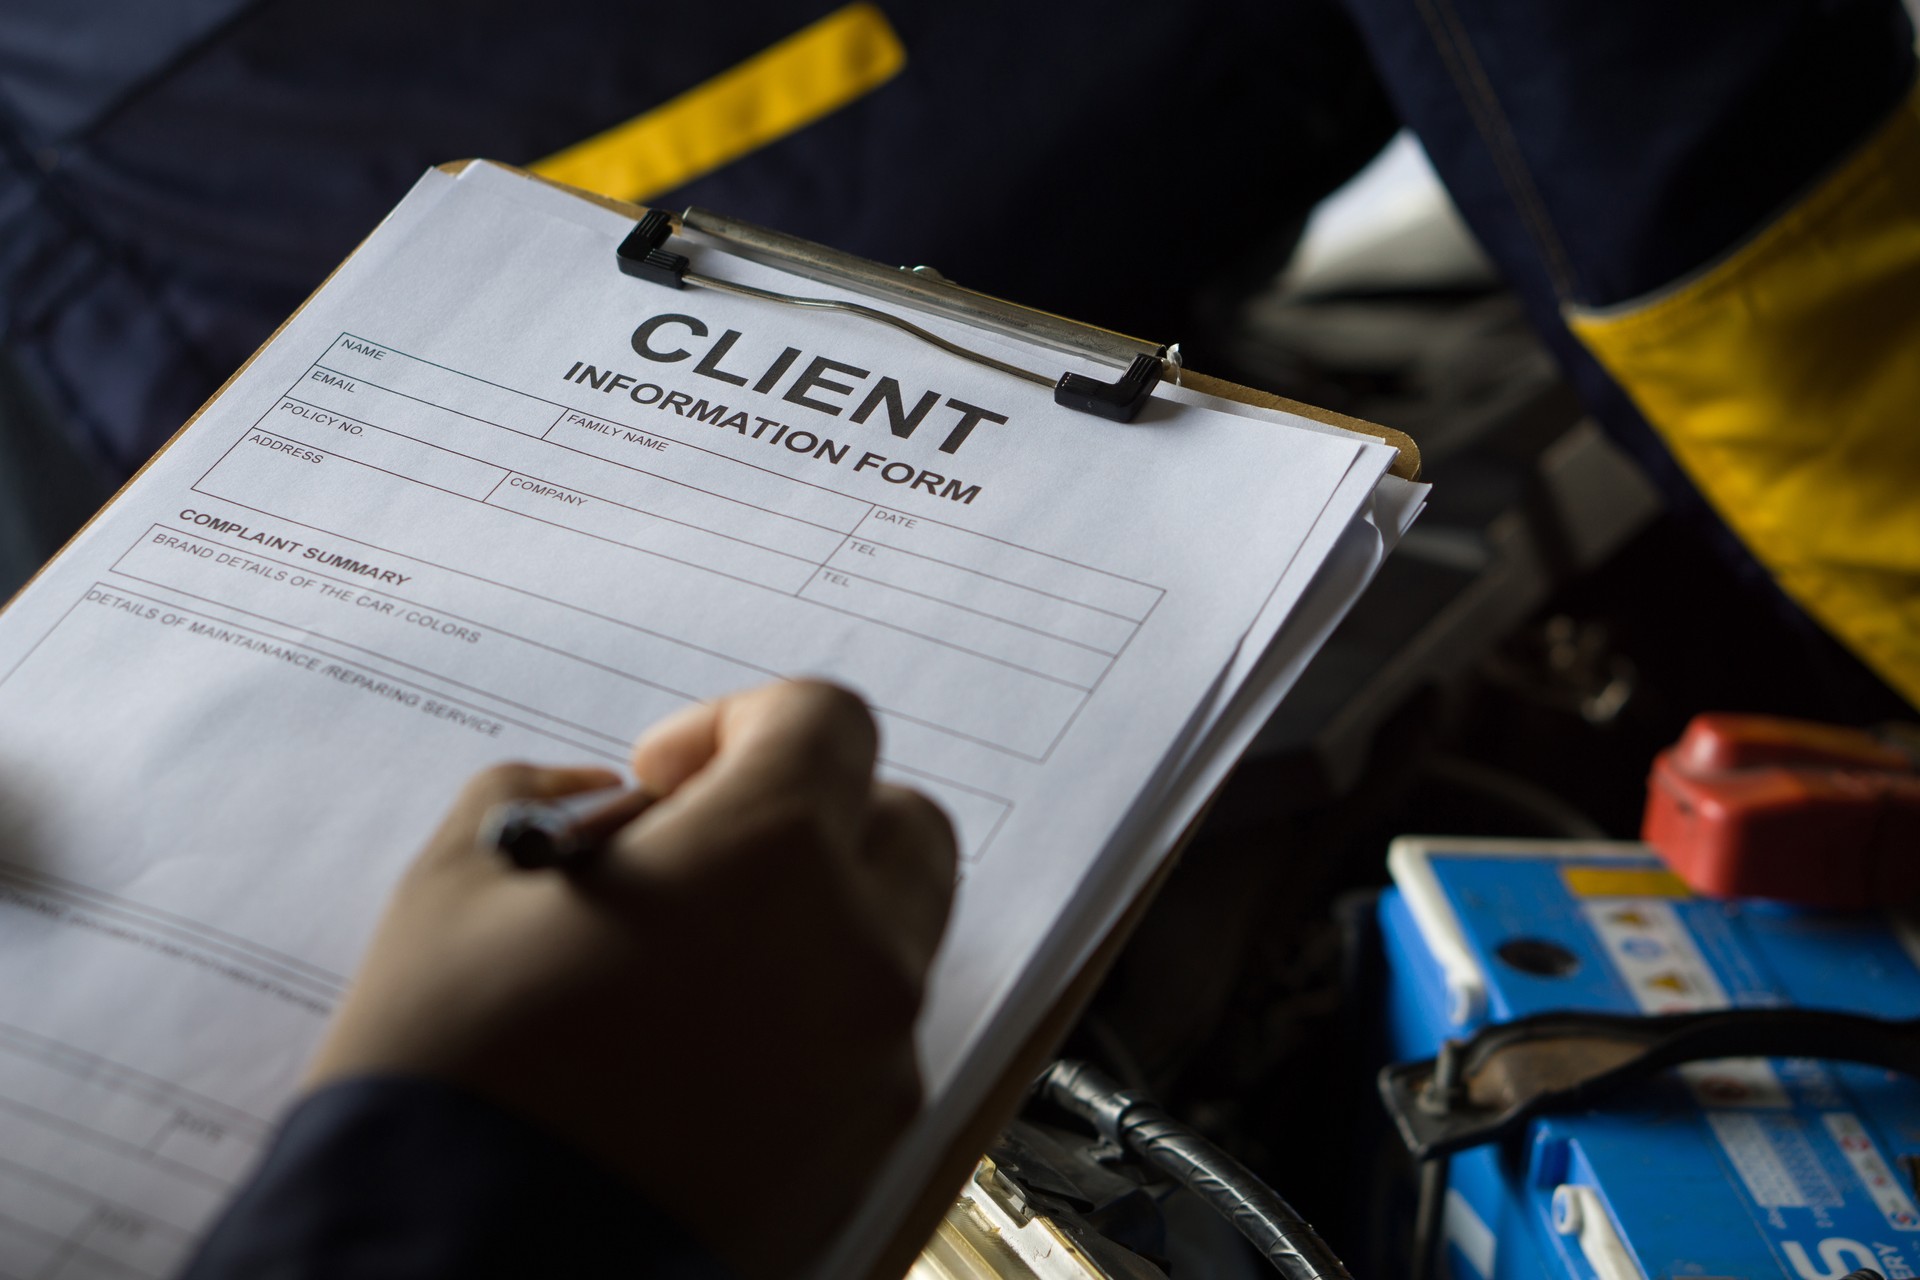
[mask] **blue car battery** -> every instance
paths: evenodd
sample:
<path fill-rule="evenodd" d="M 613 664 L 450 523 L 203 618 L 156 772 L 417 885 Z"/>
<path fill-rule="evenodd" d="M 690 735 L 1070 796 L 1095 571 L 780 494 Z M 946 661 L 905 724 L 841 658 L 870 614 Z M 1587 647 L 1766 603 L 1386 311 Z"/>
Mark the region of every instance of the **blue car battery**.
<path fill-rule="evenodd" d="M 1809 1058 L 1731 1059 L 1690 1064 L 1590 1111 L 1538 1118 L 1521 1138 L 1455 1154 L 1441 1217 L 1442 1264 L 1455 1280 L 1709 1278 L 1835 1280 L 1863 1267 L 1903 1280 L 1920 1267 L 1920 1084 L 1903 1075 Z M 1570 1010 L 1632 1014 L 1797 1006 L 1903 1018 L 1920 1018 L 1920 936 L 1895 918 L 1696 898 L 1644 844 L 1402 838 L 1389 849 L 1392 886 L 1380 901 L 1388 1050 L 1399 1061 L 1433 1058 L 1443 1040 L 1534 1013 Z"/>

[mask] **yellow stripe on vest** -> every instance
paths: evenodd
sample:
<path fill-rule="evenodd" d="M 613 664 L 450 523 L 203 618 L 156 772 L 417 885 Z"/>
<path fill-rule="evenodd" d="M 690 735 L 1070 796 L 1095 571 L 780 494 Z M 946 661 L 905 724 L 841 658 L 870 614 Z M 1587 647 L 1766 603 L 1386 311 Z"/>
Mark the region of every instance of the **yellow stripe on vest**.
<path fill-rule="evenodd" d="M 1662 298 L 1621 311 L 1568 313 L 1572 330 L 1631 397 L 1708 500 L 1790 596 L 1908 700 L 1920 706 L 1920 92 L 1914 93 L 1865 145 L 1807 197 L 1730 257 Z"/>
<path fill-rule="evenodd" d="M 856 2 L 838 10 L 736 66 L 644 114 L 535 163 L 531 168 L 543 177 L 619 199 L 641 202 L 691 181 L 842 108 L 893 78 L 905 65 L 905 49 L 878 7 Z"/>

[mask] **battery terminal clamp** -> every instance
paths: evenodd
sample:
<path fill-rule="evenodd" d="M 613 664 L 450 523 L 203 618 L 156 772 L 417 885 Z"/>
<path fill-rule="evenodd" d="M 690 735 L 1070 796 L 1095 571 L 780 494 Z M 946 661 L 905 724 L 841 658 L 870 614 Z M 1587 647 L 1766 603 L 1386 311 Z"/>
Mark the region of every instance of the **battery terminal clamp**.
<path fill-rule="evenodd" d="M 1920 1020 L 1889 1020 L 1825 1010 L 1777 1008 L 1650 1016 L 1585 1013 L 1545 1013 L 1486 1028 L 1470 1038 L 1450 1043 L 1440 1059 L 1387 1066 L 1377 1080 L 1383 1101 L 1412 1157 L 1424 1161 L 1506 1138 L 1538 1116 L 1587 1108 L 1664 1070 L 1694 1061 L 1731 1057 L 1815 1058 L 1857 1063 L 1920 1077 Z"/>
<path fill-rule="evenodd" d="M 1656 756 L 1649 781 L 1642 836 L 1693 890 L 1708 897 L 1768 899 L 1828 908 L 1875 909 L 1920 900 L 1920 756 L 1901 726 L 1886 726 L 1877 732 L 1764 716 L 1711 713 L 1695 717 L 1677 744 Z"/>

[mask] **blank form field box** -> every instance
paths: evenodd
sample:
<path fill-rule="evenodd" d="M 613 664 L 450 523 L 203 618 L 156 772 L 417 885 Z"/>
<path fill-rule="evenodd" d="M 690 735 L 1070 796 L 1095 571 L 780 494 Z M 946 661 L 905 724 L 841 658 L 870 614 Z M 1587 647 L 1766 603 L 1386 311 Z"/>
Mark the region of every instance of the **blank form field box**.
<path fill-rule="evenodd" d="M 1111 655 L 961 606 L 952 605 L 936 598 L 828 568 L 817 571 L 801 594 L 804 599 L 939 642 L 1083 692 L 1090 690 L 1112 661 Z"/>
<path fill-rule="evenodd" d="M 603 459 L 635 477 L 635 505 L 655 509 L 655 502 L 684 501 L 690 512 L 702 506 L 699 497 L 750 507 L 834 531 L 835 539 L 853 529 L 872 509 L 869 503 L 714 450 L 692 445 L 668 435 L 679 420 L 669 417 L 658 432 L 631 425 L 627 420 L 566 409 L 543 440 L 572 452 Z M 642 475 L 685 491 L 657 499 L 650 497 Z M 731 505 L 719 508 L 730 528 L 749 518 Z M 660 512 L 678 516 L 680 511 L 660 505 Z"/>
<path fill-rule="evenodd" d="M 320 485 L 335 481 L 365 491 L 384 485 L 404 482 L 479 501 L 506 473 L 490 467 L 491 477 L 472 469 L 476 464 L 432 449 L 412 460 L 417 473 L 409 475 L 361 461 L 336 448 L 323 449 L 292 437 L 253 427 L 194 486 L 210 496 L 221 496 L 214 487 L 224 483 L 244 491 L 270 493 L 279 486 L 275 478 L 283 477 Z M 350 472 L 358 472 L 359 482 L 347 478 Z M 236 496 L 234 501 L 247 502 L 246 497 Z"/>
<path fill-rule="evenodd" d="M 895 631 L 886 646 L 908 660 L 889 668 L 823 673 L 843 679 L 867 696 L 877 712 L 897 716 L 921 728 L 943 732 L 1031 761 L 1042 761 L 1086 702 L 1087 692 L 1055 678 L 1038 676 L 1004 662 L 983 657 L 949 644 Z M 823 674 L 809 670 L 795 674 Z"/>
<path fill-rule="evenodd" d="M 983 578 L 1133 624 L 1142 623 L 1165 593 L 1161 588 L 1026 547 L 916 515 L 878 507 L 855 529 L 852 539 L 899 552 Z M 974 590 L 953 585 L 966 580 L 948 575 L 941 579 L 952 590 L 963 593 Z M 1038 610 L 1037 602 L 1018 608 Z"/>
<path fill-rule="evenodd" d="M 461 373 L 351 335 L 341 335 L 292 394 L 300 396 L 314 395 L 325 406 L 353 416 L 355 404 L 391 405 L 394 399 L 437 407 L 474 420 L 532 436 L 542 435 L 557 419 L 560 410 L 550 403 L 472 375 Z"/>
<path fill-rule="evenodd" d="M 564 488 L 548 481 L 515 473 L 488 498 L 490 505 L 725 576 L 784 592 L 796 591 L 815 570 L 817 561 L 689 524 L 668 519 L 600 497 L 581 488 Z M 809 526 L 796 526 L 797 542 L 827 536 Z"/>
<path fill-rule="evenodd" d="M 483 498 L 508 474 L 504 468 L 376 426 L 284 399 L 255 429 L 307 447 L 463 496 Z"/>
<path fill-rule="evenodd" d="M 855 537 L 841 546 L 827 563 L 827 568 L 858 578 L 934 599 L 1110 657 L 1118 654 L 1139 624 L 1135 620 L 930 558 Z"/>
<path fill-rule="evenodd" d="M 97 1202 L 85 1192 L 27 1168 L 15 1165 L 0 1156 L 0 1224 L 11 1218 L 17 1236 L 0 1236 L 11 1244 L 29 1239 L 47 1241 L 54 1245 L 82 1229 L 95 1210 Z"/>
<path fill-rule="evenodd" d="M 0 1276 L 8 1280 L 39 1280 L 63 1253 L 70 1251 L 71 1247 L 64 1237 L 51 1235 L 20 1215 L 18 1209 L 10 1202 L 5 1202 L 7 1207 L 0 1208 Z M 0 1173 L 0 1197 L 9 1194 L 15 1187 Z"/>
<path fill-rule="evenodd" d="M 838 524 L 828 525 L 656 475 L 563 448 L 554 448 L 530 476 L 557 486 L 574 488 L 661 520 L 723 536 L 816 563 L 832 553 L 858 518 L 857 512 L 837 511 Z"/>

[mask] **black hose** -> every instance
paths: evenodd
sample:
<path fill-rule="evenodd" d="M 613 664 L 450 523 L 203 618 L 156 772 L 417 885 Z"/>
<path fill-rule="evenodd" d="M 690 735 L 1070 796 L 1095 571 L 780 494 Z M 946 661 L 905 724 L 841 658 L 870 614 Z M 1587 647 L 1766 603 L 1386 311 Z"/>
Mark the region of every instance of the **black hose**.
<path fill-rule="evenodd" d="M 1277 1270 L 1296 1280 L 1351 1280 L 1350 1273 L 1310 1226 L 1288 1203 L 1239 1162 L 1142 1095 L 1121 1090 L 1112 1079 L 1088 1064 L 1064 1060 L 1054 1063 L 1039 1081 L 1044 1097 L 1091 1124 L 1102 1137 L 1123 1145 L 1207 1202 L 1229 1220 Z"/>

